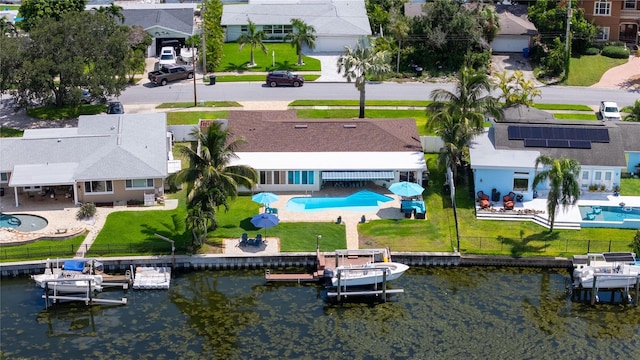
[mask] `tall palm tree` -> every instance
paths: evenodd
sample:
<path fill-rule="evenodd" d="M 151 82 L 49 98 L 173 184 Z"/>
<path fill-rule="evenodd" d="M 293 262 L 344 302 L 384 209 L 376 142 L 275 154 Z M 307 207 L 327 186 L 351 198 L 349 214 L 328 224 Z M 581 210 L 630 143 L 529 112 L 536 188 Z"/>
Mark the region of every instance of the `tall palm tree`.
<path fill-rule="evenodd" d="M 125 19 L 123 12 L 123 8 L 119 6 L 112 2 L 110 6 L 104 6 L 97 8 L 93 8 L 96 12 L 105 14 L 115 20 L 119 20 L 120 23 L 124 23 Z"/>
<path fill-rule="evenodd" d="M 396 68 L 396 72 L 399 73 L 400 63 L 400 58 L 403 40 L 407 38 L 410 28 L 406 18 L 397 11 L 395 10 L 391 12 L 391 22 L 388 27 L 389 32 L 391 33 L 397 42 L 398 52 L 397 50 Z"/>
<path fill-rule="evenodd" d="M 496 98 L 490 95 L 493 86 L 487 75 L 483 72 L 476 71 L 465 67 L 458 74 L 456 87 L 453 92 L 443 89 L 432 90 L 431 96 L 434 101 L 426 109 L 428 119 L 426 125 L 428 129 L 439 134 L 445 143 L 446 163 L 451 169 L 455 179 L 457 175 L 457 165 L 462 160 L 461 156 L 466 149 L 470 140 L 476 135 L 484 131 L 485 116 L 490 115 L 498 119 L 502 118 L 502 111 Z"/>
<path fill-rule="evenodd" d="M 366 38 L 361 38 L 354 49 L 345 46 L 345 52 L 339 58 L 337 62 L 338 73 L 344 72 L 344 76 L 348 82 L 355 80 L 355 87 L 360 91 L 359 118 L 365 118 L 365 87 L 368 76 L 379 76 L 390 72 L 391 68 L 389 64 L 389 52 L 385 51 L 376 51 L 367 43 Z"/>
<path fill-rule="evenodd" d="M 549 214 L 550 226 L 550 231 L 553 231 L 557 207 L 559 204 L 563 207 L 576 204 L 580 195 L 580 189 L 578 179 L 580 171 L 580 165 L 576 160 L 564 158 L 554 159 L 545 155 L 541 155 L 536 159 L 535 168 L 537 169 L 539 165 L 543 165 L 542 170 L 535 175 L 532 187 L 535 189 L 537 185 L 545 181 L 549 181 L 549 193 L 547 199 L 547 209 Z"/>
<path fill-rule="evenodd" d="M 257 47 L 261 48 L 264 53 L 267 54 L 267 48 L 263 41 L 267 37 L 263 30 L 256 30 L 255 24 L 250 20 L 248 20 L 248 31 L 242 34 L 237 40 L 240 45 L 238 50 L 242 50 L 246 45 L 250 45 L 250 62 L 248 66 L 251 67 L 257 66 L 254 60 L 254 49 Z"/>
<path fill-rule="evenodd" d="M 188 167 L 171 176 L 169 180 L 175 184 L 187 183 L 188 212 L 187 225 L 201 236 L 206 236 L 206 231 L 215 229 L 217 225 L 215 217 L 217 208 L 223 205 L 227 211 L 229 207 L 227 197 L 235 198 L 238 193 L 238 186 L 252 188 L 258 180 L 257 172 L 251 167 L 240 165 L 229 166 L 230 161 L 237 157 L 235 151 L 244 141 L 243 137 L 232 139 L 232 135 L 228 129 L 222 129 L 219 124 L 211 124 L 204 133 L 196 129 L 191 134 L 197 139 L 200 149 L 199 151 L 186 146 L 176 146 L 178 153 L 189 160 L 189 167 Z"/>
<path fill-rule="evenodd" d="M 295 18 L 290 20 L 294 31 L 285 35 L 285 41 L 290 40 L 291 46 L 296 48 L 296 52 L 298 56 L 298 61 L 297 65 L 304 65 L 302 58 L 302 48 L 305 44 L 311 49 L 315 49 L 316 31 L 314 27 L 305 23 L 305 22 L 300 19 Z"/>

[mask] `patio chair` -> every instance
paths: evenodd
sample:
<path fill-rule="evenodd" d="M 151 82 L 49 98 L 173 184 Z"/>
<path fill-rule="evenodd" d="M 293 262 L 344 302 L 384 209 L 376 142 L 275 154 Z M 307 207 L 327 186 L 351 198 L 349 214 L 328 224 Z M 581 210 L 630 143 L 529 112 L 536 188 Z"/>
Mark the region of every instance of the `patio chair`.
<path fill-rule="evenodd" d="M 507 195 L 503 196 L 503 208 L 506 210 L 511 210 L 514 208 L 515 194 L 516 193 L 511 192 Z"/>
<path fill-rule="evenodd" d="M 257 234 L 256 237 L 255 241 L 255 245 L 258 246 L 262 245 L 265 241 L 264 241 L 262 236 L 261 234 Z"/>
<path fill-rule="evenodd" d="M 600 206 L 592 206 L 592 213 L 595 215 L 601 214 L 602 210 Z"/>
<path fill-rule="evenodd" d="M 267 213 L 275 215 L 278 215 L 278 210 L 279 209 L 275 208 L 268 207 L 266 210 Z"/>
<path fill-rule="evenodd" d="M 247 233 L 243 233 L 241 237 L 241 239 L 238 245 L 239 246 L 245 246 L 249 244 L 248 240 L 248 235 Z"/>
<path fill-rule="evenodd" d="M 480 205 L 480 208 L 483 209 L 489 208 L 491 205 L 489 200 L 489 196 L 484 193 L 483 191 L 479 191 L 477 194 L 478 198 L 478 201 Z"/>
<path fill-rule="evenodd" d="M 596 215 L 593 213 L 587 213 L 586 215 L 586 219 L 589 220 L 595 220 Z"/>

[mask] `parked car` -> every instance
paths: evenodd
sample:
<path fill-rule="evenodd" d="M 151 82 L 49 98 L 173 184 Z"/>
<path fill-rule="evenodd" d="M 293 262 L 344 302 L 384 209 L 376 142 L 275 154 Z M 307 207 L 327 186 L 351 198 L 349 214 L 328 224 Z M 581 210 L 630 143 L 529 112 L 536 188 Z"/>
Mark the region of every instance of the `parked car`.
<path fill-rule="evenodd" d="M 600 116 L 602 120 L 621 120 L 621 115 L 618 106 L 615 102 L 607 101 L 601 101 L 599 109 Z"/>
<path fill-rule="evenodd" d="M 176 64 L 178 59 L 177 56 L 176 52 L 173 47 L 163 47 L 161 50 L 160 56 L 159 58 L 159 62 L 158 62 L 160 66 L 165 65 L 167 65 Z"/>
<path fill-rule="evenodd" d="M 266 80 L 266 84 L 271 87 L 274 87 L 284 85 L 296 87 L 301 87 L 304 83 L 304 78 L 301 76 L 292 72 L 286 71 L 272 71 L 267 74 Z"/>
<path fill-rule="evenodd" d="M 192 66 L 188 65 L 165 65 L 160 68 L 160 70 L 151 72 L 148 73 L 148 78 L 153 84 L 163 86 L 167 84 L 168 82 L 173 81 L 185 79 L 192 79 L 194 76 L 194 70 Z"/>
<path fill-rule="evenodd" d="M 109 102 L 107 109 L 107 114 L 123 114 L 125 113 L 124 108 L 121 102 Z"/>

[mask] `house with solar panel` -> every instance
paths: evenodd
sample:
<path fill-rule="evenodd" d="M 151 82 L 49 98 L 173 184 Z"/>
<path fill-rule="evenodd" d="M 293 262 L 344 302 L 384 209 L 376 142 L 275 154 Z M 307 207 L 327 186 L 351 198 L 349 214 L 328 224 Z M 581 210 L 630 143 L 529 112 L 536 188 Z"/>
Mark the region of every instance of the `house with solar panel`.
<path fill-rule="evenodd" d="M 640 165 L 640 123 L 635 123 L 616 121 L 566 121 L 555 119 L 551 113 L 520 105 L 504 109 L 504 119 L 498 122 L 493 122 L 488 131 L 476 137 L 470 144 L 470 160 L 476 192 L 482 191 L 486 194 L 495 195 L 493 201 L 502 201 L 502 196 L 514 192 L 520 201 L 526 201 L 545 196 L 545 191 L 549 189 L 548 184 L 540 184 L 536 190 L 531 186 L 536 173 L 535 162 L 540 155 L 546 155 L 552 158 L 566 157 L 577 160 L 582 165 L 578 180 L 583 192 L 596 188 L 601 192 L 612 194 L 615 188 L 619 186 L 622 173 L 637 173 L 636 165 Z"/>
<path fill-rule="evenodd" d="M 280 111 L 230 111 L 227 120 L 202 120 L 200 126 L 202 130 L 214 122 L 219 123 L 233 134 L 244 138 L 245 142 L 236 149 L 237 158 L 231 160 L 230 165 L 247 165 L 259 172 L 259 182 L 255 191 L 294 191 L 298 192 L 317 191 L 325 187 L 364 187 L 370 184 L 386 187 L 395 182 L 401 181 L 422 182 L 427 177 L 427 168 L 417 127 L 414 119 L 298 119 L 295 110 Z"/>
<path fill-rule="evenodd" d="M 26 129 L 22 137 L 4 138 L 0 142 L 0 204 L 3 210 L 12 210 L 27 205 L 37 207 L 73 205 L 88 202 L 100 205 L 125 205 L 130 201 L 145 203 L 149 194 L 152 204 L 164 195 L 164 183 L 173 160 L 171 153 L 171 142 L 166 126 L 166 113 L 150 113 L 146 114 L 100 115 L 80 116 L 77 128 Z"/>

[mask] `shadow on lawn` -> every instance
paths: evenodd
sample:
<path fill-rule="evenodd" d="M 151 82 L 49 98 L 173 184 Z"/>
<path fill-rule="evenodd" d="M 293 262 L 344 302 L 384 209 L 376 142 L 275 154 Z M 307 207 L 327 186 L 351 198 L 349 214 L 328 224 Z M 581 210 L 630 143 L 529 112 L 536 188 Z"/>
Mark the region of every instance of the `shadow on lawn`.
<path fill-rule="evenodd" d="M 511 247 L 511 256 L 521 256 L 525 253 L 542 252 L 549 246 L 548 241 L 559 240 L 559 234 L 555 232 L 553 233 L 545 232 L 533 234 L 525 237 L 523 232 L 521 229 L 519 238 L 514 238 L 499 236 L 498 235 L 497 240 L 506 245 Z M 528 244 L 533 241 L 544 241 L 543 245 L 536 246 Z"/>
<path fill-rule="evenodd" d="M 248 70 L 248 66 L 249 62 L 244 62 L 246 63 L 239 64 L 229 63 L 223 70 L 226 72 L 231 72 L 235 71 L 239 73 L 242 73 Z"/>

